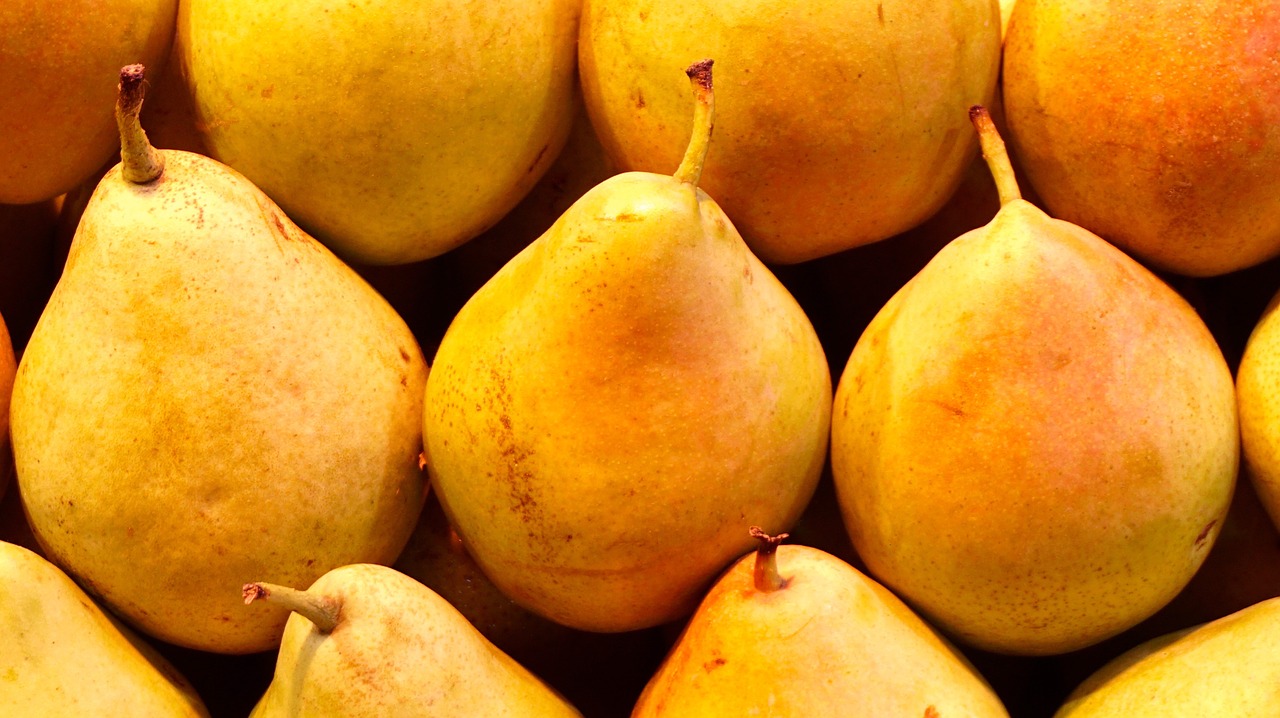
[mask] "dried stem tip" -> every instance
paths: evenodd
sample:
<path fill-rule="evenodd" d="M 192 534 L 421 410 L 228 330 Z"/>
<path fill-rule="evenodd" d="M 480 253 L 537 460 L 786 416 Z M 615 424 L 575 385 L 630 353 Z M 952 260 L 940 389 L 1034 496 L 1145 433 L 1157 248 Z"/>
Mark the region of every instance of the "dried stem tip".
<path fill-rule="evenodd" d="M 118 130 L 120 134 L 122 171 L 124 178 L 131 183 L 146 184 L 160 177 L 164 168 L 164 157 L 150 144 L 139 120 L 144 94 L 145 68 L 142 64 L 127 65 L 121 69 L 115 113 Z"/>
<path fill-rule="evenodd" d="M 695 63 L 686 69 L 686 73 L 691 80 L 695 98 L 695 109 L 691 137 L 684 156 L 674 176 L 678 181 L 697 186 L 704 166 L 714 122 L 714 95 L 712 87 L 712 70 L 713 60 L 706 59 Z"/>
<path fill-rule="evenodd" d="M 756 552 L 753 577 L 755 588 L 762 592 L 772 592 L 786 587 L 787 581 L 781 577 L 777 570 L 776 553 L 777 548 L 790 534 L 784 533 L 774 536 L 767 535 L 760 527 L 752 526 L 749 530 L 750 535 L 761 542 Z"/>
<path fill-rule="evenodd" d="M 970 119 L 977 131 L 982 152 L 995 181 L 1002 206 L 1016 199 L 1021 199 L 1021 195 L 1005 144 L 993 122 L 987 108 L 980 105 L 973 105 L 969 110 Z"/>
<path fill-rule="evenodd" d="M 260 599 L 277 604 L 304 617 L 313 623 L 321 633 L 329 633 L 337 626 L 340 610 L 340 603 L 334 599 L 287 587 L 263 582 L 246 583 L 241 589 L 246 605 Z"/>

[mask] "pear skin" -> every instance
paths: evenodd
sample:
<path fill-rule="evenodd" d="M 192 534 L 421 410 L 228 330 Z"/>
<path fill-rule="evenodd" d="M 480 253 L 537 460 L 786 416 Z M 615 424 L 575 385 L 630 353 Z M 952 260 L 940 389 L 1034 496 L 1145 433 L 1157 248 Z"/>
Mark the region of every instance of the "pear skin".
<path fill-rule="evenodd" d="M 139 718 L 196 718 L 209 715 L 187 680 L 149 646 L 97 606 L 65 573 L 43 558 L 22 547 L 0 541 L 0 636 L 0 706 L 5 716 L 135 716 Z"/>
<path fill-rule="evenodd" d="M 350 718 L 408 718 L 427 715 L 437 718 L 505 717 L 514 718 L 581 718 L 581 714 L 551 689 L 483 637 L 458 611 L 433 591 L 409 577 L 385 566 L 363 564 L 340 567 L 326 573 L 304 592 L 267 584 L 245 584 L 245 603 L 261 600 L 292 609 L 279 651 L 275 676 L 250 718 L 282 718 L 298 716 L 344 716 Z"/>
<path fill-rule="evenodd" d="M 1209 623 L 1155 638 L 1117 657 L 1084 681 L 1055 714 L 1055 718 L 1167 718 L 1171 716 L 1194 716 L 1198 718 L 1266 718 L 1280 713 L 1280 659 L 1274 647 L 1280 638 L 1280 599 L 1274 598 L 1256 604 Z"/>
<path fill-rule="evenodd" d="M 74 188 L 108 160 L 119 144 L 111 109 L 114 96 L 110 82 L 102 82 L 128 63 L 141 63 L 159 68 L 169 53 L 175 26 L 178 0 L 6 0 L 0 7 L 0 67 L 5 69 L 0 75 L 0 204 L 26 204 L 51 199 Z"/>
<path fill-rule="evenodd" d="M 428 384 L 424 431 L 433 489 L 468 550 L 495 584 L 513 600 L 555 621 L 585 630 L 624 631 L 657 625 L 688 614 L 716 574 L 750 545 L 739 524 L 753 521 L 776 533 L 796 520 L 812 494 L 824 462 L 830 407 L 830 377 L 823 351 L 810 322 L 794 299 L 744 244 L 718 205 L 695 186 L 711 133 L 710 63 L 689 68 L 699 95 L 694 139 L 675 176 L 633 172 L 614 176 L 587 192 L 552 227 L 499 271 L 458 313 L 441 343 Z"/>
<path fill-rule="evenodd" d="M 235 171 L 198 154 L 152 149 L 139 130 L 123 132 L 125 160 L 101 180 L 79 224 L 64 272 L 23 356 L 14 386 L 11 425 L 19 488 L 31 526 L 46 554 L 126 620 L 150 635 L 191 648 L 232 653 L 268 650 L 278 642 L 287 611 L 243 611 L 224 587 L 241 585 L 247 574 L 306 584 L 334 566 L 357 562 L 390 563 L 399 554 L 416 521 L 428 487 L 420 470 L 422 394 L 428 368 L 413 336 L 393 309 L 346 265 L 295 226 L 265 195 Z M 137 107 L 122 112 L 123 124 L 136 129 Z M 140 88 L 141 75 L 127 75 L 127 87 Z"/>
<path fill-rule="evenodd" d="M 737 561 L 712 587 L 635 706 L 631 718 L 746 716 L 880 716 L 1008 718 L 1000 699 L 960 653 L 889 591 L 835 556 L 800 544 L 769 547 L 766 539 L 760 550 Z"/>
<path fill-rule="evenodd" d="M 885 305 L 858 340 L 836 391 L 832 435 L 833 471 L 847 529 L 870 573 L 964 644 L 1004 653 L 1049 654 L 1075 650 L 1120 632 L 1154 613 L 1185 586 L 1204 559 L 1221 528 L 1236 478 L 1239 439 L 1231 374 L 1214 338 L 1190 305 L 1157 277 L 1098 236 L 1054 218 L 1021 199 L 994 126 L 975 114 L 1003 204 L 992 222 L 949 243 Z"/>

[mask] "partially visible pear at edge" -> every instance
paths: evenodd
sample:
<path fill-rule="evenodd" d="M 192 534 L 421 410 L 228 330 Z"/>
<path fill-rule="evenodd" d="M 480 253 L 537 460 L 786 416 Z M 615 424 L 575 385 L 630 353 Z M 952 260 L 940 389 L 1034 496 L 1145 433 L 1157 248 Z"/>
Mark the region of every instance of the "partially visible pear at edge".
<path fill-rule="evenodd" d="M 807 546 L 776 544 L 783 538 L 756 534 L 762 543 L 755 553 L 739 559 L 710 589 L 667 658 L 638 700 L 631 718 L 717 718 L 721 716 L 909 716 L 913 718 L 1009 718 L 996 693 L 959 652 L 892 593 L 835 556 Z"/>
<path fill-rule="evenodd" d="M 189 683 L 159 654 L 97 605 L 61 570 L 33 552 L 10 543 L 0 542 L 0 649 L 0 708 L 6 716 L 127 716 L 139 718 L 198 718 L 209 714 Z"/>
<path fill-rule="evenodd" d="M 326 573 L 305 591 L 262 583 L 247 583 L 242 590 L 246 604 L 259 599 L 292 610 L 281 645 L 274 678 L 250 718 L 289 718 L 300 715 L 341 716 L 348 718 L 416 718 L 427 715 L 433 718 L 581 718 L 579 711 L 486 639 L 459 612 L 435 592 L 406 575 L 385 566 L 363 564 L 340 567 Z M 256 606 L 245 611 L 267 610 Z"/>

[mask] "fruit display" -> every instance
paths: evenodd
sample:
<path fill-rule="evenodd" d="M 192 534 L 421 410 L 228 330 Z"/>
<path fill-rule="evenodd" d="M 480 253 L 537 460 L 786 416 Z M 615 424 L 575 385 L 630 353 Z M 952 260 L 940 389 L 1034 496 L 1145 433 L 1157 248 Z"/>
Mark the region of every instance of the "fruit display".
<path fill-rule="evenodd" d="M 1016 0 L 700 0 L 364 1 L 13 0 L 0 9 L 0 636 L 0 716 L 441 716 L 1009 718 L 1280 716 L 1274 644 L 1280 597 L 1280 331 L 1280 0 Z"/>

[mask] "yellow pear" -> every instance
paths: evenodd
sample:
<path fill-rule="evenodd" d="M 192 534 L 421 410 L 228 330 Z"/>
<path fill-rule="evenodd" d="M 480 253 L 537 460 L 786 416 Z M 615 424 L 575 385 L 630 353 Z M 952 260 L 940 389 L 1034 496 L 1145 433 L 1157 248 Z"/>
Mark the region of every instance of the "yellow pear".
<path fill-rule="evenodd" d="M 81 219 L 64 272 L 22 358 L 14 385 L 11 426 L 19 489 L 33 530 L 48 556 L 126 619 L 152 636 L 185 646 L 219 652 L 257 652 L 275 646 L 287 616 L 285 611 L 243 612 L 225 588 L 242 584 L 247 573 L 303 584 L 339 564 L 394 561 L 416 523 L 427 485 L 420 471 L 422 395 L 428 368 L 411 332 L 385 301 L 327 249 L 297 228 L 270 200 L 238 173 L 199 154 L 151 149 L 137 122 L 143 76 L 138 65 L 122 70 L 120 114 L 123 160 L 101 180 Z"/>
<path fill-rule="evenodd" d="M 967 644 L 998 652 L 1045 654 L 1075 650 L 1118 633 L 1154 613 L 1185 586 L 1215 541 L 1230 500 L 1237 470 L 1239 437 L 1231 373 L 1213 337 L 1190 305 L 1155 275 L 1092 233 L 1048 216 L 1020 197 L 1003 145 L 984 110 L 973 113 L 1003 204 L 993 221 L 950 242 L 881 309 L 856 344 L 840 379 L 833 411 L 832 468 L 847 528 L 870 573 L 949 633 Z"/>
<path fill-rule="evenodd" d="M 687 139 L 688 97 L 666 68 L 692 57 L 723 57 L 718 71 L 723 121 L 717 129 L 717 154 L 708 160 L 702 185 L 724 208 L 755 253 L 768 263 L 800 262 L 887 238 L 917 225 L 939 209 L 956 188 L 977 147 L 962 112 L 971 104 L 992 102 L 1000 59 L 1000 14 L 996 0 L 932 0 L 861 2 L 742 0 L 586 0 L 579 51 L 582 87 L 592 121 L 609 156 L 624 170 L 664 171 L 676 163 Z"/>
<path fill-rule="evenodd" d="M 1191 276 L 1220 275 L 1254 265 L 1280 254 L 1280 177 L 1274 169 L 1280 158 L 1280 69 L 1275 60 L 1280 51 L 1280 7 L 1271 0 L 1229 2 L 1190 0 L 1024 0 L 1013 6 L 1003 60 L 1003 92 L 1010 140 L 1032 185 L 1050 213 L 1102 236 L 1150 266 Z"/>
<path fill-rule="evenodd" d="M 1280 527 L 1280 292 L 1269 303 L 1247 340 L 1236 377 L 1243 458 L 1249 476 L 1261 502 L 1273 522 Z"/>
<path fill-rule="evenodd" d="M 193 718 L 209 715 L 189 683 L 159 654 L 100 608 L 60 569 L 33 552 L 10 543 L 0 542 L 0 636 L 0 711 L 6 716 L 39 716 L 49 718 L 77 716 L 127 716 L 141 718 Z"/>
<path fill-rule="evenodd" d="M 437 256 L 479 234 L 517 204 L 552 163 L 565 141 L 572 121 L 579 0 L 511 0 L 468 3 L 412 0 L 370 3 L 324 0 L 302 4 L 286 0 L 193 0 L 181 4 L 177 45 L 211 155 L 245 174 L 313 235 L 347 259 L 370 264 L 400 264 Z"/>
<path fill-rule="evenodd" d="M 1280 637 L 1280 598 L 1273 598 L 1253 605 L 1212 622 L 1150 640 L 1115 658 L 1077 687 L 1055 714 L 1055 718 L 1267 718 L 1280 714 L 1280 656 L 1275 649 Z"/>
<path fill-rule="evenodd" d="M 696 186 L 713 123 L 709 60 L 688 68 L 698 99 L 693 140 L 675 176 L 635 172 L 616 175 L 584 194 L 551 228 L 500 270 L 458 313 L 441 343 L 427 387 L 424 431 L 433 489 L 471 555 L 500 589 L 519 603 L 557 622 L 587 630 L 626 631 L 667 622 L 690 612 L 715 575 L 750 546 L 739 525 L 750 521 L 777 532 L 796 520 L 813 492 L 825 459 L 830 407 L 830 377 L 822 347 L 802 308 L 746 246 L 718 205 Z"/>
<path fill-rule="evenodd" d="M 261 599 L 291 611 L 279 652 L 274 678 L 250 718 L 290 718 L 301 716 L 361 718 L 432 717 L 582 718 L 579 712 L 540 680 L 494 646 L 452 606 L 432 590 L 396 570 L 380 565 L 358 564 L 336 568 L 323 575 L 305 591 L 264 583 L 245 584 L 243 591 L 246 604 Z"/>
<path fill-rule="evenodd" d="M 755 554 L 740 558 L 711 588 L 668 656 L 638 700 L 631 718 L 709 718 L 763 715 L 802 718 L 814 716 L 880 716 L 1005 718 L 1009 715 L 993 690 L 960 653 L 889 591 L 831 554 L 801 545 L 777 546 L 786 534 L 774 538 L 752 530 L 761 543 Z"/>
<path fill-rule="evenodd" d="M 0 204 L 26 204 L 54 198 L 81 183 L 110 158 L 119 140 L 110 108 L 114 96 L 110 83 L 101 82 L 130 62 L 159 67 L 168 54 L 174 33 L 178 0 L 4 0 L 0 10 L 0 118 Z"/>

